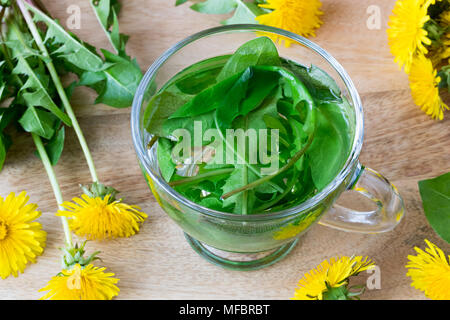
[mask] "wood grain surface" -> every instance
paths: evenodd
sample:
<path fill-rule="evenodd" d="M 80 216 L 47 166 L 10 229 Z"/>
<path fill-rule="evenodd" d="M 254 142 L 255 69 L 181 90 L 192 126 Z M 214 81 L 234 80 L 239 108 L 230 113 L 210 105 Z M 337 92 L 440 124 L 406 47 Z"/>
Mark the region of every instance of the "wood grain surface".
<path fill-rule="evenodd" d="M 383 234 L 369 235 L 347 233 L 316 225 L 287 258 L 271 267 L 259 271 L 241 272 L 224 270 L 203 260 L 187 244 L 181 231 L 160 208 L 148 189 L 137 164 L 130 133 L 130 109 L 115 109 L 100 105 L 93 106 L 94 95 L 87 89 L 76 89 L 72 101 L 89 144 L 102 181 L 119 189 L 128 203 L 138 204 L 150 215 L 139 234 L 131 238 L 88 243 L 89 251 L 101 250 L 102 263 L 120 279 L 120 299 L 287 299 L 291 297 L 301 276 L 327 258 L 342 255 L 366 255 L 372 258 L 381 269 L 381 290 L 367 290 L 363 299 L 424 299 L 423 293 L 410 287 L 410 279 L 406 277 L 407 254 L 414 254 L 414 246 L 423 247 L 425 238 L 434 242 L 450 254 L 450 246 L 438 238 L 425 219 L 416 181 L 450 171 L 450 113 L 446 113 L 446 120 L 439 122 L 431 120 L 413 103 L 405 74 L 394 64 L 387 45 L 386 32 L 387 21 L 394 4 L 393 0 L 323 0 L 324 23 L 313 40 L 332 54 L 344 67 L 353 79 L 362 98 L 365 114 L 365 139 L 361 159 L 364 164 L 383 173 L 398 187 L 406 203 L 406 217 L 394 231 Z M 55 216 L 56 204 L 42 164 L 33 154 L 34 148 L 29 135 L 17 136 L 0 177 L 0 195 L 26 190 L 43 213 L 40 221 L 48 234 L 47 248 L 36 264 L 30 265 L 20 277 L 0 280 L 0 299 L 36 299 L 43 295 L 37 292 L 54 275 L 60 271 L 60 248 L 63 242 L 63 234 L 59 218 Z M 121 31 L 131 36 L 128 48 L 130 55 L 135 56 L 145 71 L 159 55 L 177 41 L 195 32 L 218 25 L 224 17 L 193 12 L 188 6 L 174 7 L 174 0 L 124 0 L 120 21 Z M 78 184 L 89 183 L 89 173 L 72 130 L 68 130 L 68 136 L 64 154 L 56 169 L 65 200 L 79 195 Z M 98 25 L 88 0 L 44 1 L 50 11 L 65 25 L 68 16 L 67 9 L 72 3 L 81 7 L 81 29 L 73 31 L 82 39 L 99 47 L 111 48 Z M 369 30 L 366 24 L 368 17 L 367 8 L 374 4 L 381 9 L 381 30 Z M 364 281 L 369 275 L 363 272 L 354 283 Z"/>

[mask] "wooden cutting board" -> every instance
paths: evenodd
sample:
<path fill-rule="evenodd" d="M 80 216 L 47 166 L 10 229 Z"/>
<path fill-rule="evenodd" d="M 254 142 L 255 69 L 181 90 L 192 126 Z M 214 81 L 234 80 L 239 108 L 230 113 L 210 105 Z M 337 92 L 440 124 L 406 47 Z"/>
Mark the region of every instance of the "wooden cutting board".
<path fill-rule="evenodd" d="M 414 253 L 413 246 L 424 246 L 423 238 L 430 239 L 450 254 L 450 246 L 438 238 L 425 219 L 418 191 L 417 181 L 450 171 L 450 112 L 446 113 L 446 121 L 436 122 L 427 117 L 412 101 L 406 76 L 394 63 L 387 44 L 386 27 L 394 2 L 390 0 L 376 1 L 380 11 L 381 29 L 370 30 L 367 26 L 368 9 L 375 1 L 361 0 L 323 0 L 324 23 L 313 40 L 332 54 L 344 67 L 353 79 L 362 98 L 365 112 L 365 139 L 361 159 L 364 164 L 383 173 L 398 187 L 406 203 L 406 217 L 393 232 L 375 235 L 366 235 L 341 232 L 318 225 L 313 228 L 285 260 L 266 269 L 249 272 L 228 271 L 210 264 L 198 256 L 187 244 L 181 231 L 160 208 L 148 189 L 137 164 L 130 133 L 130 109 L 115 109 L 100 105 L 93 106 L 94 95 L 87 89 L 77 89 L 72 101 L 89 144 L 102 181 L 119 189 L 128 203 L 139 204 L 149 216 L 140 233 L 132 238 L 88 243 L 88 251 L 101 250 L 102 264 L 120 279 L 120 299 L 287 299 L 291 297 L 301 276 L 327 258 L 342 255 L 366 255 L 372 258 L 381 269 L 381 289 L 367 290 L 363 299 L 423 299 L 423 293 L 410 287 L 410 279 L 405 276 L 407 255 Z M 24 135 L 17 137 L 0 176 L 0 195 L 26 190 L 43 213 L 40 221 L 48 234 L 47 248 L 36 264 L 30 265 L 20 277 L 0 280 L 0 299 L 35 299 L 41 296 L 37 291 L 54 275 L 60 271 L 60 248 L 63 243 L 63 234 L 59 218 L 55 216 L 56 204 L 44 170 L 39 160 L 33 155 L 34 147 L 29 136 Z M 175 0 L 124 0 L 120 21 L 121 31 L 131 36 L 128 49 L 145 71 L 159 55 L 177 41 L 195 32 L 218 25 L 224 17 L 200 14 L 190 10 L 187 5 L 174 7 Z M 65 200 L 79 195 L 78 185 L 89 183 L 89 173 L 72 130 L 69 130 L 64 154 L 56 169 Z M 81 29 L 73 31 L 82 39 L 99 47 L 111 48 L 99 27 L 87 0 L 44 1 L 50 11 L 66 25 L 69 5 L 78 5 L 81 9 Z M 363 282 L 369 275 L 363 272 L 354 283 Z"/>

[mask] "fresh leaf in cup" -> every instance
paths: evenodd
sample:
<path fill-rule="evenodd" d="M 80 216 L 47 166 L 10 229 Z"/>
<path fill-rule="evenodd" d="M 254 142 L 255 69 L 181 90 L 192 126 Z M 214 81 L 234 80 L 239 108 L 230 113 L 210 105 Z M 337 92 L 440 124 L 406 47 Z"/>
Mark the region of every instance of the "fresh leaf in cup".
<path fill-rule="evenodd" d="M 211 209 L 238 214 L 253 214 L 277 211 L 292 207 L 310 198 L 329 184 L 338 174 L 344 165 L 352 146 L 354 128 L 351 108 L 334 80 L 324 71 L 315 66 L 306 68 L 295 62 L 279 57 L 276 47 L 268 37 L 260 37 L 243 44 L 233 55 L 214 57 L 201 61 L 183 70 L 166 83 L 151 99 L 144 113 L 144 124 L 148 133 L 159 141 L 151 147 L 157 148 L 157 158 L 163 178 L 177 191 L 188 199 Z M 186 138 L 173 134 L 179 129 L 185 129 L 192 138 L 196 133 L 198 123 L 202 134 L 211 129 L 219 133 L 211 140 L 191 141 L 188 152 L 175 161 L 171 158 Z M 227 139 L 228 130 L 246 132 L 242 139 L 236 136 L 231 141 Z M 253 161 L 266 149 L 268 158 L 276 161 Z M 220 154 L 220 150 L 232 156 L 225 162 L 216 162 Z M 266 137 L 255 135 L 251 138 L 251 132 L 265 132 Z M 274 146 L 272 140 L 277 142 Z"/>

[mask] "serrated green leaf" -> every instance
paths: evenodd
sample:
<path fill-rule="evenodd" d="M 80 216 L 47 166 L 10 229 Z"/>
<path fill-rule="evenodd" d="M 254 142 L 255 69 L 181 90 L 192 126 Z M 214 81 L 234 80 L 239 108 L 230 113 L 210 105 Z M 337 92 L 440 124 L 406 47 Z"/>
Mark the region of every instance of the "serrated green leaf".
<path fill-rule="evenodd" d="M 419 189 L 422 200 L 426 218 L 436 233 L 447 242 L 450 243 L 450 172 L 432 179 L 419 181 Z"/>
<path fill-rule="evenodd" d="M 45 42 L 52 41 L 59 45 L 58 50 L 51 52 L 51 53 L 71 63 L 84 70 L 91 71 L 99 71 L 105 68 L 103 61 L 98 54 L 94 53 L 91 48 L 88 48 L 86 44 L 77 39 L 73 34 L 67 31 L 55 20 L 49 17 L 32 5 L 26 2 L 25 3 L 26 7 L 34 14 L 34 20 L 37 22 L 43 22 L 48 28 L 46 34 Z"/>
<path fill-rule="evenodd" d="M 120 3 L 116 0 L 91 0 L 91 5 L 94 10 L 101 25 L 105 33 L 108 37 L 110 39 L 111 43 L 121 57 L 127 58 L 129 59 L 125 52 L 125 47 L 128 40 L 129 36 L 119 33 L 119 27 L 118 16 L 120 9 Z"/>
<path fill-rule="evenodd" d="M 31 59 L 36 57 L 43 58 L 34 53 L 35 50 L 31 48 L 31 40 L 29 35 L 20 31 L 18 26 L 13 22 L 9 24 L 8 37 L 8 41 L 4 43 L 11 50 L 12 58 L 17 60 L 17 64 L 12 71 L 13 74 L 26 76 L 27 80 L 20 89 L 19 93 L 28 107 L 34 107 L 39 106 L 44 108 L 51 112 L 67 125 L 71 126 L 71 119 L 55 104 L 48 91 L 49 85 L 49 78 L 46 74 L 43 64 L 38 59 L 32 67 L 27 59 L 28 56 Z"/>
<path fill-rule="evenodd" d="M 174 5 L 178 6 L 182 4 L 183 4 L 189 0 L 176 0 L 176 4 Z"/>
<path fill-rule="evenodd" d="M 94 12 L 95 12 L 100 23 L 105 30 L 109 29 L 111 23 L 110 20 L 110 14 L 112 7 L 111 9 L 112 4 L 110 0 L 90 0 L 92 8 L 93 6 Z M 116 2 L 118 1 L 114 1 L 112 2 Z"/>
<path fill-rule="evenodd" d="M 43 58 L 39 51 L 31 48 L 31 43 L 26 45 L 23 45 L 22 41 L 16 40 L 9 40 L 4 42 L 7 47 L 8 47 L 15 52 L 20 52 L 22 56 L 26 58 L 32 56 Z"/>
<path fill-rule="evenodd" d="M 113 54 L 107 51 L 102 51 L 109 62 L 113 63 L 113 65 L 102 72 L 104 79 L 104 85 L 98 84 L 97 87 L 99 96 L 96 100 L 96 103 L 103 103 L 116 108 L 125 108 L 131 105 L 136 91 L 142 78 L 142 72 L 135 62 L 134 62 Z M 100 74 L 96 74 L 97 79 L 100 79 L 101 75 Z M 95 83 L 90 86 L 95 88 Z"/>
<path fill-rule="evenodd" d="M 8 29 L 5 36 L 6 38 L 4 44 L 9 48 L 10 48 L 13 54 L 13 59 L 19 52 L 22 57 L 26 58 L 32 56 L 39 57 L 42 59 L 44 58 L 41 54 L 39 50 L 33 48 L 33 39 L 31 35 L 27 32 L 21 30 L 14 20 L 8 20 L 7 23 Z"/>
<path fill-rule="evenodd" d="M 71 126 L 71 120 L 54 102 L 47 90 L 48 84 L 41 81 L 48 82 L 48 76 L 45 75 L 42 69 L 34 69 L 30 66 L 25 58 L 18 56 L 18 63 L 13 71 L 14 74 L 23 74 L 29 77 L 23 87 L 21 88 L 20 93 L 28 107 L 35 107 L 39 106 L 44 108 L 51 112 L 68 126 Z"/>
<path fill-rule="evenodd" d="M 98 96 L 95 103 L 103 103 L 116 108 L 125 108 L 131 106 L 135 92 L 142 78 L 142 72 L 137 64 L 134 60 L 129 60 L 118 55 L 116 55 L 105 50 L 102 50 L 107 60 L 112 66 L 100 72 L 90 72 L 88 71 L 81 74 L 79 83 L 77 85 L 87 86 L 93 89 L 97 92 Z"/>
<path fill-rule="evenodd" d="M 193 4 L 190 8 L 195 11 L 203 13 L 212 14 L 224 14 L 228 13 L 232 11 L 236 8 L 237 4 L 237 0 L 209 0 L 202 2 Z"/>
<path fill-rule="evenodd" d="M 39 109 L 34 107 L 28 107 L 24 114 L 19 120 L 19 122 L 24 130 L 27 132 L 34 133 L 45 139 L 51 139 L 53 136 L 55 131 L 53 127 L 55 121 L 55 117 L 50 113 Z"/>
<path fill-rule="evenodd" d="M 113 23 L 111 33 L 111 40 L 119 55 L 130 60 L 130 57 L 126 55 L 126 54 L 125 48 L 130 36 L 120 33 L 119 30 L 119 24 L 117 15 L 115 11 L 113 11 Z"/>

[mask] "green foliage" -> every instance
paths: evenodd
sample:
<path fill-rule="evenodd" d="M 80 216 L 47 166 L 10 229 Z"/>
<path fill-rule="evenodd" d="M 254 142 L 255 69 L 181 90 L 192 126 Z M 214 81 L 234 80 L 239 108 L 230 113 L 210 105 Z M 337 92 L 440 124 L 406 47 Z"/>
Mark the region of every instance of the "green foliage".
<path fill-rule="evenodd" d="M 251 214 L 285 209 L 304 201 L 326 186 L 338 173 L 344 164 L 351 148 L 352 133 L 348 113 L 349 107 L 336 84 L 324 71 L 314 66 L 305 68 L 280 58 L 275 46 L 269 38 L 261 37 L 242 45 L 232 56 L 221 56 L 205 60 L 187 68 L 175 76 L 154 95 L 145 111 L 144 123 L 148 132 L 159 137 L 157 148 L 157 157 L 162 176 L 179 192 L 189 199 L 209 208 L 239 214 Z M 201 145 L 190 143 L 194 148 L 221 148 L 225 152 L 231 152 L 235 159 L 234 164 L 216 164 L 209 160 L 197 165 L 198 174 L 185 178 L 183 171 L 177 171 L 178 165 L 185 167 L 184 161 L 192 161 L 191 154 L 183 155 L 180 163 L 174 163 L 171 153 L 180 142 L 172 133 L 177 129 L 185 128 L 194 136 L 194 121 L 201 121 L 203 133 L 208 129 L 219 129 L 219 138 L 215 137 L 213 141 L 202 141 Z M 269 165 L 261 163 L 254 164 L 249 161 L 249 139 L 245 137 L 245 149 L 225 140 L 226 129 L 245 130 L 277 129 L 280 137 L 279 150 L 268 150 L 279 155 L 278 170 L 269 175 L 262 175 L 260 170 Z"/>
<path fill-rule="evenodd" d="M 182 4 L 183 4 L 189 0 L 176 0 L 176 6 L 178 6 Z"/>
<path fill-rule="evenodd" d="M 39 32 L 51 57 L 42 54 L 20 11 L 17 6 L 12 5 L 8 11 L 2 10 L 0 16 L 3 28 L 0 28 L 0 101 L 7 105 L 0 109 L 0 170 L 4 162 L 11 140 L 5 131 L 17 124 L 25 131 L 39 135 L 44 141 L 44 145 L 52 165 L 56 164 L 60 158 L 64 147 L 65 133 L 64 125 L 71 126 L 71 120 L 62 108 L 63 104 L 56 90 L 57 86 L 50 77 L 49 65 L 54 65 L 59 77 L 74 72 L 80 80 L 73 82 L 65 88 L 66 95 L 70 97 L 75 87 L 83 85 L 93 88 L 99 94 L 95 103 L 102 103 L 121 108 L 130 106 L 137 87 L 142 77 L 142 73 L 136 61 L 126 55 L 125 48 L 128 37 L 120 33 L 117 16 L 121 7 L 117 0 L 103 0 L 91 2 L 103 29 L 117 51 L 117 55 L 107 51 L 102 51 L 103 57 L 99 55 L 96 48 L 80 40 L 72 33 L 64 29 L 57 20 L 53 19 L 40 3 L 36 2 L 40 9 L 27 2 L 25 6 L 33 16 L 33 20 L 40 23 Z"/>
<path fill-rule="evenodd" d="M 51 139 L 44 146 L 49 157 L 51 165 L 56 165 L 61 157 L 64 146 L 65 138 L 65 128 L 66 127 L 62 126 L 58 129 L 57 129 L 55 133 Z"/>
<path fill-rule="evenodd" d="M 158 141 L 157 158 L 160 165 L 160 169 L 163 177 L 166 181 L 170 181 L 175 171 L 176 166 L 172 159 L 171 152 L 173 147 L 173 143 L 171 140 L 164 138 L 160 138 Z"/>
<path fill-rule="evenodd" d="M 113 46 L 120 56 L 127 57 L 125 50 L 126 44 L 129 38 L 129 36 L 120 33 L 119 30 L 118 15 L 120 11 L 120 3 L 116 0 L 91 0 L 91 4 L 104 31 L 110 40 Z"/>
<path fill-rule="evenodd" d="M 55 132 L 54 128 L 55 118 L 51 113 L 45 111 L 31 106 L 27 108 L 27 109 L 19 121 L 23 129 L 27 132 L 34 133 L 43 138 L 47 139 L 51 139 Z"/>
<path fill-rule="evenodd" d="M 116 201 L 116 196 L 119 192 L 119 191 L 112 187 L 110 187 L 98 182 L 94 182 L 90 185 L 85 186 L 81 186 L 81 190 L 82 189 L 84 194 L 91 198 L 95 198 L 99 197 L 103 200 L 106 196 L 109 196 L 108 203 L 112 203 Z"/>
<path fill-rule="evenodd" d="M 423 206 L 427 220 L 438 235 L 447 242 L 450 243 L 450 173 L 446 173 L 433 179 L 418 181 L 419 189 L 423 204 Z"/>
<path fill-rule="evenodd" d="M 222 21 L 222 23 L 227 25 L 232 24 L 243 24 L 256 23 L 255 17 L 266 12 L 257 5 L 262 1 L 252 1 L 252 2 L 241 0 L 207 0 L 205 1 L 196 3 L 191 6 L 192 10 L 202 13 L 211 14 L 226 14 L 235 11 L 232 17 L 226 20 Z M 187 1 L 188 0 L 177 0 L 176 3 L 177 6 Z"/>
<path fill-rule="evenodd" d="M 258 16 L 265 13 L 257 4 L 249 2 L 240 1 L 236 1 L 237 5 L 234 15 L 230 18 L 221 22 L 226 25 L 235 24 L 250 24 L 258 22 L 254 19 Z"/>
<path fill-rule="evenodd" d="M 6 158 L 6 155 L 10 145 L 11 145 L 11 141 L 9 137 L 6 135 L 2 133 L 0 133 L 0 170 L 2 169 Z"/>
<path fill-rule="evenodd" d="M 237 5 L 236 0 L 206 0 L 206 1 L 193 4 L 190 9 L 197 11 L 198 12 L 212 14 L 225 14 L 230 12 L 234 10 L 235 9 Z"/>
<path fill-rule="evenodd" d="M 97 54 L 89 47 L 81 41 L 73 34 L 63 28 L 58 21 L 53 19 L 46 15 L 34 6 L 28 5 L 27 8 L 34 13 L 34 21 L 43 23 L 48 27 L 46 34 L 45 41 L 57 46 L 57 49 L 51 52 L 52 55 L 63 59 L 81 69 L 88 71 L 95 72 L 103 70 L 105 68 L 105 64 L 99 55 Z"/>
<path fill-rule="evenodd" d="M 150 129 L 152 133 L 160 137 L 164 137 L 165 135 L 163 125 L 165 122 L 171 115 L 192 98 L 192 96 L 183 93 L 176 87 L 174 86 L 162 91 L 154 96 L 149 103 L 149 104 L 145 111 L 144 118 L 144 124 L 146 128 Z"/>
<path fill-rule="evenodd" d="M 11 52 L 11 59 L 15 59 L 17 63 L 15 67 L 12 71 L 13 74 L 26 76 L 26 81 L 20 89 L 19 93 L 28 107 L 41 107 L 46 109 L 52 113 L 66 124 L 70 126 L 71 122 L 69 118 L 55 103 L 51 97 L 49 91 L 49 78 L 46 74 L 44 64 L 38 59 L 34 58 L 39 55 L 32 47 L 32 40 L 25 34 L 21 32 L 16 24 L 13 21 L 10 25 L 10 31 L 8 35 L 8 41 L 5 42 L 6 46 L 10 48 Z"/>
<path fill-rule="evenodd" d="M 0 131 L 2 131 L 6 129 L 9 125 L 11 123 L 17 118 L 17 114 L 19 110 L 15 106 L 11 106 L 7 108 L 0 108 Z"/>
<path fill-rule="evenodd" d="M 251 190 L 250 192 L 246 191 L 239 194 L 234 195 L 231 197 L 224 200 L 222 207 L 226 208 L 229 207 L 233 208 L 233 213 L 240 214 L 247 214 L 252 211 L 256 199 L 254 195 L 255 191 Z M 222 188 L 224 194 L 229 192 L 243 185 L 245 185 L 257 179 L 255 175 L 250 173 L 248 169 L 245 165 L 236 165 L 235 169 L 225 181 L 225 183 Z"/>
<path fill-rule="evenodd" d="M 24 57 L 18 56 L 18 63 L 13 71 L 16 74 L 23 74 L 28 76 L 27 80 L 20 91 L 21 96 L 28 107 L 40 107 L 45 108 L 61 120 L 67 125 L 71 126 L 71 122 L 69 118 L 55 103 L 48 92 L 49 78 L 45 73 L 43 65 L 40 64 L 39 67 L 33 69 Z"/>
<path fill-rule="evenodd" d="M 278 55 L 277 49 L 273 42 L 268 37 L 259 37 L 249 41 L 237 49 L 227 62 L 218 76 L 216 81 L 221 81 L 252 66 L 264 65 L 273 66 L 277 66 L 281 65 L 280 59 Z"/>
<path fill-rule="evenodd" d="M 96 14 L 100 24 L 108 37 L 117 54 L 115 54 L 103 49 L 101 50 L 104 56 L 107 67 L 103 70 L 96 72 L 86 71 L 81 75 L 80 84 L 88 86 L 95 90 L 99 95 L 94 103 L 103 103 L 116 108 L 125 108 L 131 106 L 134 94 L 142 78 L 142 72 L 136 61 L 131 59 L 126 53 L 125 48 L 129 36 L 119 33 L 118 15 L 120 11 L 120 3 L 116 0 L 91 0 L 91 4 Z"/>
<path fill-rule="evenodd" d="M 8 150 L 12 143 L 12 141 L 8 134 L 4 132 L 7 127 L 16 120 L 18 113 L 19 109 L 11 106 L 7 108 L 0 108 L 0 170 L 2 169 L 5 161 Z"/>
<path fill-rule="evenodd" d="M 324 71 L 316 66 L 312 65 L 308 68 L 292 61 L 288 61 L 284 66 L 292 71 L 307 87 L 310 92 L 321 100 L 336 100 L 341 101 L 340 96 L 341 92 L 339 87 L 333 78 Z"/>
<path fill-rule="evenodd" d="M 204 90 L 180 108 L 174 114 L 170 116 L 170 119 L 189 117 L 200 115 L 211 111 L 217 109 L 222 102 L 215 97 L 224 97 L 233 87 L 237 82 L 241 82 L 248 83 L 248 77 L 247 80 L 242 79 L 249 75 L 243 75 L 244 72 L 240 72 L 223 81 Z"/>
<path fill-rule="evenodd" d="M 313 180 L 317 188 L 321 190 L 336 177 L 347 158 L 348 154 L 341 150 L 350 150 L 352 141 L 347 131 L 342 129 L 347 128 L 347 122 L 350 120 L 346 118 L 345 106 L 337 103 L 324 103 L 318 106 L 317 121 L 317 126 L 314 141 L 307 153 L 310 157 L 311 161 L 311 171 Z"/>
<path fill-rule="evenodd" d="M 116 55 L 105 50 L 102 50 L 107 63 L 110 63 L 110 67 L 98 72 L 86 72 L 82 73 L 79 84 L 90 87 L 98 93 L 98 96 L 95 103 L 103 103 L 116 108 L 125 108 L 130 106 L 134 97 L 134 94 L 142 78 L 142 73 L 139 67 L 135 61 L 131 61 L 118 55 Z"/>
<path fill-rule="evenodd" d="M 34 7 L 31 9 L 35 14 L 35 20 L 44 22 L 48 26 L 48 30 L 46 34 L 46 41 L 56 48 L 50 53 L 70 64 L 66 67 L 71 71 L 77 73 L 80 77 L 80 81 L 78 85 L 85 85 L 95 90 L 99 95 L 94 103 L 103 103 L 116 108 L 125 108 L 131 105 L 136 90 L 142 78 L 142 73 L 136 61 L 129 58 L 125 52 L 125 47 L 128 37 L 119 33 L 117 15 L 120 7 L 118 1 L 99 1 L 93 0 L 92 5 L 102 26 L 118 53 L 117 55 L 102 49 L 105 58 L 104 62 L 96 52 L 95 48 L 81 41 L 73 34 L 63 29 L 61 25 L 56 21 L 50 18 Z M 111 31 L 108 30 L 112 27 Z"/>

